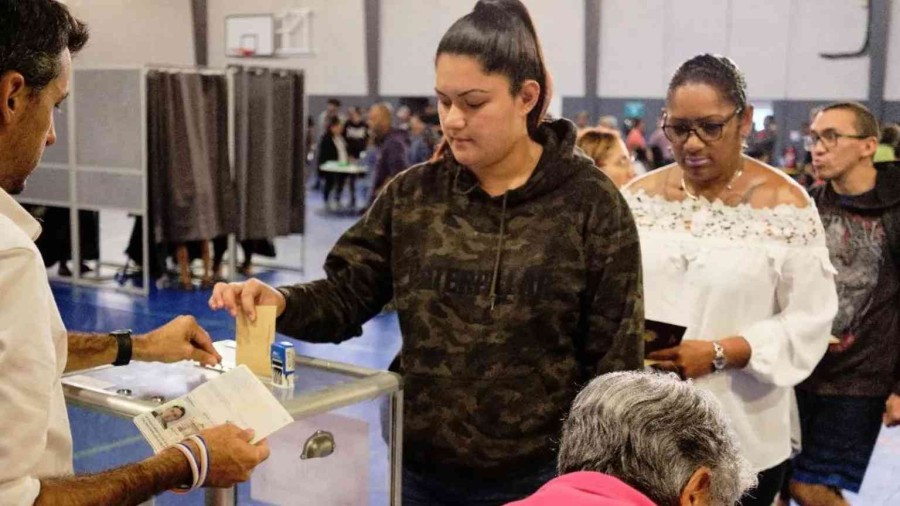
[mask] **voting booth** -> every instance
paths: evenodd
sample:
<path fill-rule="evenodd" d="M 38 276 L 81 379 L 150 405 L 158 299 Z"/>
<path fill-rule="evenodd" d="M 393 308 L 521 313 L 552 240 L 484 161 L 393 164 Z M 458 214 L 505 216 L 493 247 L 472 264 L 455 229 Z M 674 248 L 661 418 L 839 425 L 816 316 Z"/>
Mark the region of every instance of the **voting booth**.
<path fill-rule="evenodd" d="M 402 386 L 400 377 L 393 373 L 296 355 L 293 388 L 276 387 L 264 380 L 265 385 L 292 417 L 293 422 L 267 438 L 272 455 L 254 471 L 251 480 L 232 489 L 202 489 L 184 496 L 166 493 L 156 498 L 152 504 L 277 505 L 399 505 L 402 444 Z M 76 456 L 105 451 L 122 462 L 113 461 L 102 465 L 120 465 L 151 456 L 153 452 L 132 421 L 135 416 L 152 411 L 232 369 L 235 359 L 234 340 L 214 343 L 223 357 L 224 370 L 201 367 L 191 361 L 172 364 L 135 362 L 123 367 L 108 366 L 67 374 L 62 381 L 69 409 L 89 410 L 91 417 L 79 417 L 72 427 Z M 78 423 L 92 425 L 89 431 Z M 86 434 L 94 441 L 85 441 Z"/>

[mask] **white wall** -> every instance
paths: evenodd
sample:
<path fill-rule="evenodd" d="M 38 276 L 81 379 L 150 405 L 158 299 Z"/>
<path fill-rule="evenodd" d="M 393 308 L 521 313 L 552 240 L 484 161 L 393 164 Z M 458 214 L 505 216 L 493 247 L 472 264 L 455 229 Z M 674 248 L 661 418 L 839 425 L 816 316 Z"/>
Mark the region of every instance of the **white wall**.
<path fill-rule="evenodd" d="M 474 2 L 455 0 L 387 0 L 381 2 L 380 94 L 391 96 L 434 96 L 434 55 L 440 39 L 453 22 L 470 10 Z"/>
<path fill-rule="evenodd" d="M 209 17 L 208 34 L 209 66 L 214 67 L 223 67 L 229 64 L 241 64 L 305 69 L 306 73 L 306 93 L 317 95 L 367 95 L 367 73 L 365 55 L 365 13 L 363 0 L 208 0 Z M 294 57 L 232 58 L 225 56 L 225 16 L 235 14 L 281 13 L 293 8 L 310 8 L 313 12 L 312 46 L 315 54 Z"/>
<path fill-rule="evenodd" d="M 852 0 L 604 0 L 601 4 L 599 95 L 606 97 L 663 97 L 668 80 L 679 64 L 694 55 L 704 52 L 724 54 L 733 58 L 746 73 L 750 96 L 755 99 L 797 99 L 866 98 L 868 90 L 868 58 L 835 61 L 820 58 L 817 53 L 856 50 L 861 44 L 865 33 L 866 13 L 862 2 Z M 900 32 L 900 23 L 894 23 L 893 32 Z"/>
<path fill-rule="evenodd" d="M 861 46 L 866 18 L 862 0 L 601 0 L 599 92 L 602 97 L 663 97 L 670 74 L 685 58 L 702 51 L 722 52 L 734 58 L 746 73 L 752 99 L 865 99 L 868 91 L 869 58 L 835 61 L 818 58 L 819 51 L 851 51 Z M 209 0 L 209 64 L 217 68 L 233 62 L 307 69 L 308 93 L 319 95 L 367 95 L 364 0 Z M 91 41 L 75 63 L 83 67 L 158 64 L 190 65 L 194 63 L 190 0 L 67 0 L 74 13 L 91 25 Z M 441 36 L 453 21 L 470 10 L 475 0 L 382 0 L 380 93 L 387 95 L 431 95 L 433 91 L 433 55 Z M 227 14 L 277 12 L 300 6 L 314 10 L 314 56 L 284 58 L 227 59 L 224 54 L 224 19 Z M 560 96 L 581 96 L 584 92 L 584 0 L 525 0 L 534 18 Z M 887 62 L 886 100 L 900 100 L 900 0 L 893 0 Z"/>
<path fill-rule="evenodd" d="M 603 97 L 660 97 L 669 72 L 664 67 L 664 49 L 665 0 L 601 0 L 598 81 L 598 94 Z"/>
<path fill-rule="evenodd" d="M 381 3 L 381 64 L 380 93 L 386 95 L 433 95 L 434 79 L 434 55 L 441 37 L 456 19 L 471 11 L 475 1 L 447 0 L 386 0 Z M 529 9 L 542 44 L 547 66 L 553 76 L 555 84 L 554 94 L 564 96 L 582 96 L 584 92 L 584 0 L 523 0 Z"/>
<path fill-rule="evenodd" d="M 192 17 L 189 0 L 68 0 L 67 4 L 75 16 L 87 23 L 90 30 L 90 40 L 84 50 L 77 56 L 76 65 L 83 67 L 123 66 L 138 66 L 147 64 L 194 65 L 194 57 Z"/>
<path fill-rule="evenodd" d="M 846 52 L 859 50 L 864 41 L 867 18 L 863 3 L 857 0 L 792 0 L 795 6 L 791 15 L 792 38 L 790 47 L 791 61 L 790 73 L 787 77 L 787 89 L 784 99 L 833 99 L 837 98 L 863 100 L 868 97 L 869 57 L 839 60 L 826 60 L 817 56 L 822 52 Z M 894 22 L 894 31 L 900 30 L 900 24 Z"/>
<path fill-rule="evenodd" d="M 885 90 L 885 100 L 896 101 L 900 101 L 900 0 L 893 0 L 892 4 L 891 19 L 892 28 L 888 38 L 887 63 Z"/>

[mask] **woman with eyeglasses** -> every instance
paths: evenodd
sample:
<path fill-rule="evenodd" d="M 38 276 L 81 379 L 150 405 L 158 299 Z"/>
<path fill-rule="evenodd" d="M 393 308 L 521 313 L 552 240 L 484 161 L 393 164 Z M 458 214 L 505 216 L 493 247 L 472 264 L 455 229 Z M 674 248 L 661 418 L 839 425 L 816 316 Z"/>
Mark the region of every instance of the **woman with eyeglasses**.
<path fill-rule="evenodd" d="M 676 162 L 634 181 L 624 191 L 637 221 L 641 241 L 647 319 L 686 327 L 681 345 L 648 355 L 658 362 L 658 368 L 675 371 L 716 395 L 731 419 L 746 456 L 759 474 L 759 485 L 741 501 L 741 505 L 770 505 L 780 486 L 791 451 L 792 417 L 796 410 L 792 387 L 807 377 L 825 353 L 837 304 L 833 273 L 818 212 L 805 191 L 782 172 L 742 154 L 742 146 L 751 129 L 753 108 L 747 101 L 743 74 L 729 58 L 707 54 L 695 57 L 682 64 L 671 79 L 667 93 L 663 131 L 671 143 Z"/>
<path fill-rule="evenodd" d="M 632 160 L 628 153 L 628 150 L 623 140 L 617 133 L 597 130 L 588 130 L 579 136 L 576 143 L 601 171 L 605 173 L 619 189 L 636 176 Z"/>

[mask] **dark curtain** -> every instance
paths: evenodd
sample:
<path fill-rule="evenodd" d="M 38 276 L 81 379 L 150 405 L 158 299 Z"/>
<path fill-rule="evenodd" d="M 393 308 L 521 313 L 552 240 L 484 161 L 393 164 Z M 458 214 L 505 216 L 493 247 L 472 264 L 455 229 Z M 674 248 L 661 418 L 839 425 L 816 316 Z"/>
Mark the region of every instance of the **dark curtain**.
<path fill-rule="evenodd" d="M 304 211 L 305 199 L 304 176 L 305 154 L 304 129 L 304 80 L 302 72 L 261 69 L 238 69 L 234 81 L 235 107 L 235 173 L 239 210 L 237 231 L 238 239 L 263 239 L 304 232 Z"/>
<path fill-rule="evenodd" d="M 45 266 L 49 267 L 60 261 L 66 262 L 72 258 L 71 217 L 69 208 L 31 205 L 23 206 L 36 218 L 41 221 L 42 230 L 41 234 L 35 242 L 44 260 Z M 79 209 L 80 256 L 82 260 L 97 260 L 99 256 L 99 212 Z"/>
<path fill-rule="evenodd" d="M 147 75 L 148 113 L 148 165 L 150 184 L 151 232 L 154 243 L 179 243 L 198 240 L 208 240 L 235 231 L 235 198 L 228 160 L 227 135 L 227 83 L 224 76 L 152 71 Z"/>

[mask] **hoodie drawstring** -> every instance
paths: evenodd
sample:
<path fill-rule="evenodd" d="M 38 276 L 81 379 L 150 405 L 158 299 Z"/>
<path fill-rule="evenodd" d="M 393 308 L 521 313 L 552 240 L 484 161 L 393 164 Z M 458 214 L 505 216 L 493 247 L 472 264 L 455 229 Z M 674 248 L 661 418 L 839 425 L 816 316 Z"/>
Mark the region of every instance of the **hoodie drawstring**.
<path fill-rule="evenodd" d="M 505 217 L 507 202 L 508 192 L 506 192 L 503 199 L 499 234 L 496 257 L 492 277 L 489 297 L 490 303 L 490 309 L 492 312 L 495 306 L 496 294 L 496 289 L 498 278 L 501 255 L 505 232 Z"/>

